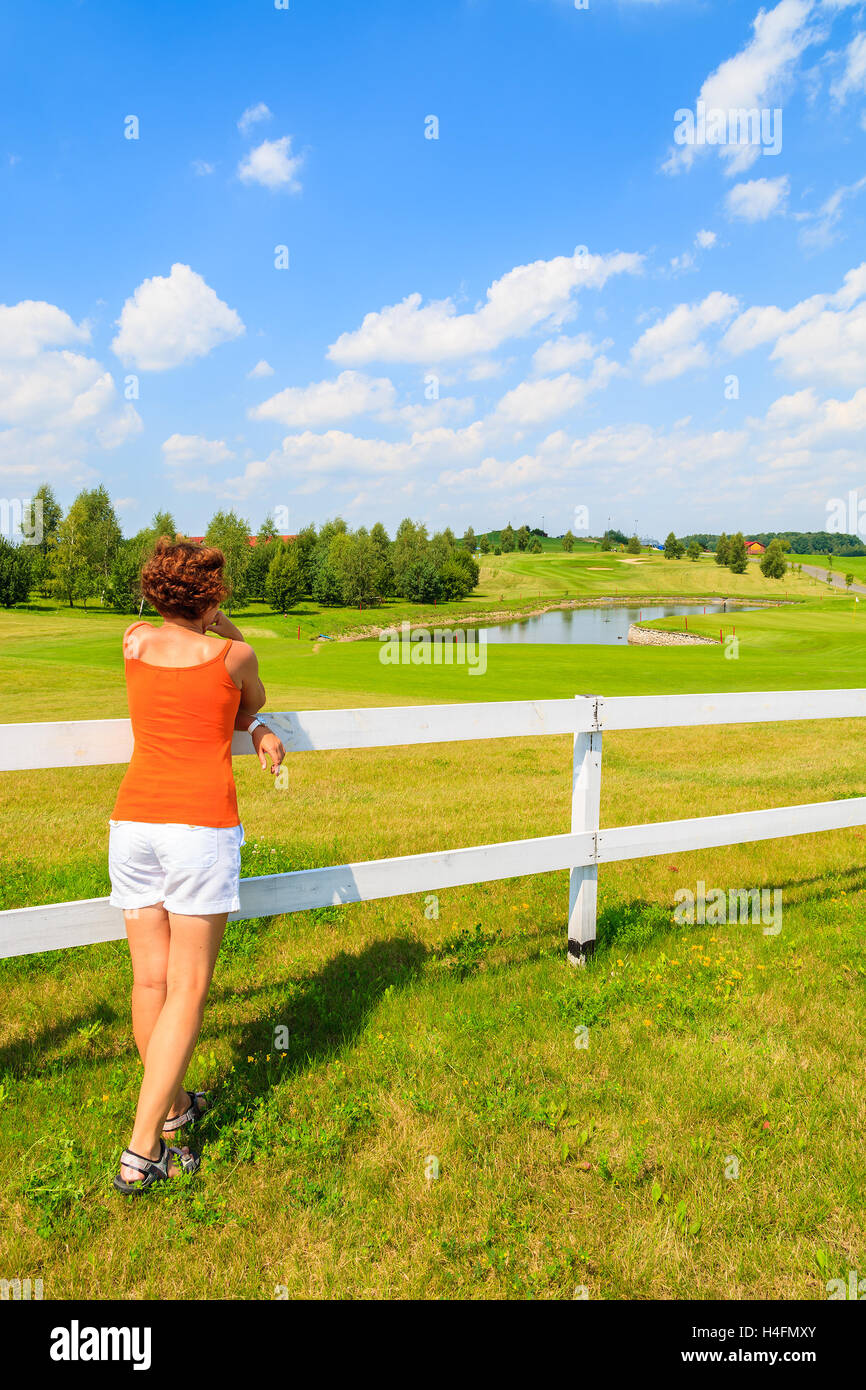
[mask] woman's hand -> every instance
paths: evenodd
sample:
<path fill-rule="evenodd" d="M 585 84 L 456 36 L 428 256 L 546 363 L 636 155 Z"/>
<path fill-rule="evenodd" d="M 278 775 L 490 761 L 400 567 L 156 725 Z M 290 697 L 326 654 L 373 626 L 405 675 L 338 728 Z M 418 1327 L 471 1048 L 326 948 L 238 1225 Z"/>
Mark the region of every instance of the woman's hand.
<path fill-rule="evenodd" d="M 277 735 L 266 729 L 263 725 L 259 725 L 251 735 L 262 770 L 269 770 L 273 776 L 277 772 L 285 756 L 285 748 Z M 270 760 L 271 765 L 268 769 L 268 760 Z"/>
<path fill-rule="evenodd" d="M 206 623 L 205 631 L 209 630 L 221 637 L 244 641 L 242 634 L 221 609 L 218 609 L 209 623 Z"/>

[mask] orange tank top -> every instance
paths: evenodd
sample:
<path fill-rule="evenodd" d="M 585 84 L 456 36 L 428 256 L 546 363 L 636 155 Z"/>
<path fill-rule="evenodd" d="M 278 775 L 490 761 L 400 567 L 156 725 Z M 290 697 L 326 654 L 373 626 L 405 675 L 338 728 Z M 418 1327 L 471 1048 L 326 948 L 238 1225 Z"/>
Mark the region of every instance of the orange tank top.
<path fill-rule="evenodd" d="M 118 791 L 111 818 L 164 824 L 179 823 L 212 827 L 234 827 L 239 819 L 231 756 L 233 728 L 242 695 L 225 666 L 225 658 L 232 641 L 228 638 L 221 652 L 208 661 L 189 667 L 168 667 L 149 664 L 134 657 L 125 658 L 127 692 L 135 749 Z"/>

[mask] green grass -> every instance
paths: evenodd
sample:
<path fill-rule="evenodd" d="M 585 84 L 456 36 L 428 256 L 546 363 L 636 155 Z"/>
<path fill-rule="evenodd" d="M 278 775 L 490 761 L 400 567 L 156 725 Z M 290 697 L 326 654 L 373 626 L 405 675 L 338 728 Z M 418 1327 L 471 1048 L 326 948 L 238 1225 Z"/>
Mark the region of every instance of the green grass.
<path fill-rule="evenodd" d="M 43 1277 L 46 1297 L 271 1298 L 279 1285 L 293 1297 L 570 1298 L 584 1285 L 592 1298 L 824 1298 L 826 1280 L 864 1267 L 863 1056 L 866 1039 L 866 830 L 852 830 L 611 865 L 600 870 L 599 952 L 583 972 L 563 963 L 568 880 L 558 874 L 391 900 L 236 924 L 227 934 L 190 1080 L 213 1091 L 217 1106 L 202 1128 L 203 1173 L 127 1205 L 109 1187 L 131 1120 L 139 1072 L 128 1020 L 129 965 L 124 942 L 0 962 L 0 1149 L 7 1177 L 0 1198 L 0 1275 Z M 866 685 L 864 644 L 852 600 L 799 580 L 793 606 L 730 616 L 741 645 L 736 661 L 717 648 L 489 647 L 486 676 L 455 668 L 382 667 L 376 642 L 313 643 L 308 636 L 353 616 L 309 614 L 299 643 L 290 620 L 257 609 L 238 623 L 278 634 L 255 639 L 272 709 L 562 696 Z M 288 790 L 276 791 L 249 758 L 236 762 L 247 875 L 566 831 L 570 817 L 570 739 L 553 738 L 291 756 Z M 613 825 L 866 794 L 861 720 L 607 734 L 601 824 Z M 29 773 L 3 775 L 3 907 L 105 894 L 107 821 L 121 768 L 41 768 L 36 745 Z M 117 639 L 126 621 L 108 614 L 40 611 L 0 615 L 3 720 L 116 717 L 126 712 Z M 755 926 L 674 926 L 674 892 L 697 885 L 782 888 L 785 924 L 774 938 Z M 604 578 L 556 556 L 503 557 L 515 608 L 530 596 L 605 593 Z M 622 566 L 632 594 L 734 592 L 712 562 L 677 566 L 653 559 L 638 579 Z M 500 588 L 462 604 L 462 611 L 498 610 Z M 750 594 L 780 594 L 749 567 Z"/>

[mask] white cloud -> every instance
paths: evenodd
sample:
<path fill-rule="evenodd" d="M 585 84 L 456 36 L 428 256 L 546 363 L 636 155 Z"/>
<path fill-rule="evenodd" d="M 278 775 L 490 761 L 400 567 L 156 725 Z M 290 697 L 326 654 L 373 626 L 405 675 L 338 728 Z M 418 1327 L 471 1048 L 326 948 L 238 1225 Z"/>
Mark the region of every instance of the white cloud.
<path fill-rule="evenodd" d="M 782 0 L 771 10 L 760 9 L 752 24 L 753 35 L 743 49 L 725 61 L 705 79 L 697 100 L 703 102 L 707 110 L 745 111 L 775 108 L 789 85 L 801 55 L 817 36 L 809 22 L 813 9 L 812 0 Z M 727 164 L 727 173 L 738 173 L 751 166 L 761 153 L 761 146 L 754 144 L 687 144 L 674 147 L 664 167 L 666 172 L 674 173 L 691 167 L 699 151 L 714 149 Z"/>
<path fill-rule="evenodd" d="M 79 481 L 92 476 L 92 470 L 81 464 L 82 457 L 94 449 L 111 450 L 142 429 L 142 421 L 132 405 L 121 402 L 111 373 L 99 362 L 64 345 L 88 340 L 91 332 L 86 324 L 76 325 L 68 314 L 56 306 L 44 302 L 24 301 L 17 304 L 0 306 L 0 466 L 4 475 L 30 477 L 39 470 L 45 477 L 74 475 Z"/>
<path fill-rule="evenodd" d="M 214 466 L 236 457 L 223 440 L 212 441 L 202 436 L 174 433 L 162 443 L 162 449 L 165 465 L 172 468 Z"/>
<path fill-rule="evenodd" d="M 301 186 L 296 176 L 302 164 L 302 157 L 291 155 L 291 135 L 272 141 L 265 140 L 246 155 L 238 165 L 238 174 L 241 180 L 248 183 L 257 183 L 272 190 L 285 189 L 291 192 L 299 192 Z"/>
<path fill-rule="evenodd" d="M 255 379 L 268 377 L 274 374 L 274 369 L 265 359 L 261 359 L 247 374 L 248 379 Z"/>
<path fill-rule="evenodd" d="M 765 220 L 772 215 L 784 212 L 790 188 L 788 176 L 781 176 L 775 179 L 762 178 L 735 185 L 729 192 L 725 200 L 728 213 L 733 218 L 752 222 Z"/>
<path fill-rule="evenodd" d="M 709 353 L 700 336 L 706 328 L 723 326 L 737 312 L 738 302 L 736 298 L 715 290 L 700 303 L 695 305 L 681 304 L 643 333 L 632 349 L 632 360 L 642 370 L 644 380 L 649 383 L 673 378 L 688 370 L 709 365 Z"/>
<path fill-rule="evenodd" d="M 827 309 L 808 322 L 779 338 L 771 354 L 771 359 L 778 362 L 782 370 L 790 377 L 811 380 L 822 378 L 846 385 L 856 385 L 866 378 L 866 303 L 861 303 L 846 311 L 837 312 Z"/>
<path fill-rule="evenodd" d="M 442 397 L 437 400 L 411 403 L 392 409 L 386 409 L 378 413 L 378 419 L 385 423 L 399 423 L 417 433 L 422 433 L 454 421 L 466 420 L 475 413 L 475 400 L 471 397 Z"/>
<path fill-rule="evenodd" d="M 767 410 L 764 423 L 773 428 L 786 428 L 794 423 L 814 417 L 818 408 L 818 399 L 813 388 L 806 388 L 796 393 L 778 398 Z"/>
<path fill-rule="evenodd" d="M 583 403 L 592 392 L 604 388 L 613 376 L 621 370 L 617 363 L 608 361 L 604 356 L 598 358 L 589 377 L 585 379 L 565 371 L 558 376 L 524 381 L 504 395 L 496 407 L 496 414 L 505 421 L 519 427 L 536 425 L 566 414 Z"/>
<path fill-rule="evenodd" d="M 200 159 L 194 159 L 191 163 L 194 173 L 198 176 L 208 176 L 214 172 L 215 166 L 207 161 Z"/>
<path fill-rule="evenodd" d="M 43 301 L 24 300 L 12 305 L 0 305 L 0 359 L 12 357 L 18 359 L 35 357 L 49 344 L 55 347 L 90 341 L 90 330 L 86 322 L 76 325 L 70 316 L 58 307 Z"/>
<path fill-rule="evenodd" d="M 595 255 L 578 250 L 575 254 L 515 267 L 488 288 L 485 302 L 469 313 L 458 314 L 452 298 L 423 305 L 421 293 L 412 293 L 400 303 L 366 315 L 359 330 L 342 334 L 327 352 L 331 360 L 344 365 L 359 365 L 376 360 L 422 363 L 435 362 L 493 351 L 509 338 L 522 336 L 546 320 L 558 325 L 574 312 L 573 295 L 582 288 L 601 288 L 611 276 L 623 273 L 637 274 L 644 258 L 630 253 Z"/>
<path fill-rule="evenodd" d="M 292 429 L 306 429 L 322 424 L 341 421 L 358 415 L 379 412 L 393 407 L 396 397 L 394 386 L 388 378 L 371 378 L 356 371 L 344 371 L 334 380 L 326 380 L 313 383 L 304 388 L 289 387 L 248 411 L 250 417 L 257 420 L 274 420 Z"/>
<path fill-rule="evenodd" d="M 469 380 L 478 381 L 492 379 L 502 374 L 504 367 L 503 362 L 493 359 L 485 359 L 472 364 L 467 370 L 466 374 Z"/>
<path fill-rule="evenodd" d="M 239 315 L 225 304 L 197 273 L 187 265 L 175 262 L 168 277 L 155 276 L 144 281 L 126 301 L 117 323 L 119 330 L 112 343 L 113 350 L 121 360 L 142 370 L 162 371 L 207 354 L 216 346 L 243 334 L 245 329 Z"/>
<path fill-rule="evenodd" d="M 246 108 L 236 124 L 241 133 L 246 134 L 253 125 L 264 120 L 271 119 L 272 113 L 263 101 Z"/>
<path fill-rule="evenodd" d="M 802 228 L 799 237 L 801 245 L 811 249 L 824 249 L 838 239 L 836 230 L 841 220 L 844 203 L 866 187 L 866 176 L 853 184 L 840 187 L 823 203 L 816 214 L 800 214 L 798 218 L 808 224 Z"/>
<path fill-rule="evenodd" d="M 714 231 L 703 229 L 696 234 L 695 242 L 697 246 L 703 249 L 710 249 L 717 243 L 717 235 Z"/>
<path fill-rule="evenodd" d="M 841 75 L 831 86 L 831 94 L 837 102 L 842 103 L 852 94 L 866 91 L 866 33 L 860 32 L 855 35 L 845 53 L 845 67 Z"/>
<path fill-rule="evenodd" d="M 773 306 L 752 306 L 732 323 L 722 342 L 722 348 L 733 356 L 772 342 L 771 360 L 777 362 L 783 372 L 795 379 L 823 378 L 846 385 L 856 384 L 866 376 L 866 261 L 846 273 L 841 289 L 832 294 L 814 295 L 786 310 Z"/>
<path fill-rule="evenodd" d="M 545 341 L 533 355 L 533 367 L 538 373 L 546 375 L 563 371 L 592 359 L 595 350 L 588 335 L 582 334 L 571 337 L 563 336 Z"/>

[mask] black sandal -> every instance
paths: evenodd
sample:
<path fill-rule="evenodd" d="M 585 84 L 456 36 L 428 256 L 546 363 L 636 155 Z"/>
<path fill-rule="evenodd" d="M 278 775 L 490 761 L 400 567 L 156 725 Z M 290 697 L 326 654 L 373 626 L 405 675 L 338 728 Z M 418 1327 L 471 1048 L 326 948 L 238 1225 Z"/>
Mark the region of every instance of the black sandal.
<path fill-rule="evenodd" d="M 156 1183 L 167 1180 L 169 1176 L 168 1169 L 170 1155 L 176 1158 L 184 1172 L 193 1174 L 199 1170 L 201 1159 L 189 1151 L 185 1152 L 177 1148 L 169 1147 L 160 1139 L 160 1155 L 155 1159 L 148 1159 L 128 1149 L 124 1150 L 121 1156 L 121 1164 L 135 1169 L 143 1174 L 142 1178 L 129 1182 L 122 1178 L 119 1173 L 113 1178 L 113 1186 L 124 1195 L 137 1195 Z"/>
<path fill-rule="evenodd" d="M 208 1109 L 207 1096 L 205 1092 L 187 1092 L 190 1099 L 189 1107 L 181 1114 L 166 1120 L 163 1126 L 163 1134 L 173 1134 L 186 1126 L 192 1128 Z"/>

